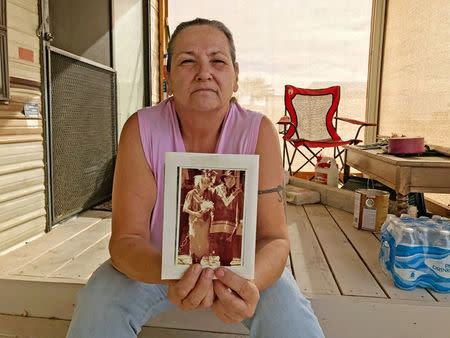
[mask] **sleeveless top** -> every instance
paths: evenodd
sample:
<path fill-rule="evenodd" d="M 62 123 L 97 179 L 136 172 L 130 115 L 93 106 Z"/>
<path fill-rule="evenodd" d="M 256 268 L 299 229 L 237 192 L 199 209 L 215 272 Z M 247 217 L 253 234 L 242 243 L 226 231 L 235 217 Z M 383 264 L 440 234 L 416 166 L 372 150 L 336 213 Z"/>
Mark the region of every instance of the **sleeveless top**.
<path fill-rule="evenodd" d="M 162 237 L 164 198 L 164 168 L 166 152 L 186 152 L 173 102 L 170 97 L 156 106 L 144 108 L 138 111 L 138 117 L 140 136 L 146 160 L 155 178 L 157 189 L 157 197 L 151 217 L 150 228 L 150 242 L 161 252 Z M 244 109 L 238 103 L 230 103 L 229 109 L 225 116 L 219 138 L 216 146 L 215 153 L 222 154 L 254 154 L 258 138 L 260 124 L 263 114 Z"/>

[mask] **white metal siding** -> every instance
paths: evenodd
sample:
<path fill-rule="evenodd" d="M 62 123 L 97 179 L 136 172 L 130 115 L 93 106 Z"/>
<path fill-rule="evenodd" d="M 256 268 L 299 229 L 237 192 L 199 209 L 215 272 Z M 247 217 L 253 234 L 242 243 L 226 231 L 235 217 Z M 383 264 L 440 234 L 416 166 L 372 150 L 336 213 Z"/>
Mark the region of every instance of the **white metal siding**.
<path fill-rule="evenodd" d="M 45 201 L 45 193 L 42 112 L 38 118 L 27 118 L 23 112 L 24 103 L 29 102 L 38 104 L 41 111 L 41 93 L 37 86 L 40 82 L 39 41 L 35 33 L 38 26 L 38 0 L 29 1 L 19 0 L 7 0 L 9 72 L 12 78 L 33 81 L 36 85 L 32 86 L 11 82 L 10 99 L 9 104 L 0 104 L 0 252 L 45 231 L 46 220 Z M 33 62 L 19 58 L 19 48 L 24 48 L 33 52 Z"/>

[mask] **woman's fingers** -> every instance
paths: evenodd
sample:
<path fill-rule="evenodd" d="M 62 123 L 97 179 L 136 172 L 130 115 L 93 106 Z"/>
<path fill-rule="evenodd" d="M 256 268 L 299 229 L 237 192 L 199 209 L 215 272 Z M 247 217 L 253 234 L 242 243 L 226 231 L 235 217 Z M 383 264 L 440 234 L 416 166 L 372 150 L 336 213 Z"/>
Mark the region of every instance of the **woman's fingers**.
<path fill-rule="evenodd" d="M 183 276 L 178 282 L 175 286 L 176 294 L 180 299 L 184 299 L 191 291 L 195 286 L 200 275 L 202 271 L 202 268 L 200 264 L 195 264 L 190 267 L 189 268 Z"/>
<path fill-rule="evenodd" d="M 215 274 L 218 280 L 214 281 L 214 291 L 217 297 L 214 304 L 219 303 L 222 305 L 218 308 L 225 311 L 226 315 L 234 321 L 238 322 L 250 317 L 253 316 L 257 304 L 259 300 L 259 290 L 253 282 L 245 279 L 237 275 L 228 269 L 220 268 L 217 269 Z"/>
<path fill-rule="evenodd" d="M 199 306 L 199 308 L 210 308 L 213 304 L 215 297 L 215 295 L 212 282 L 211 281 L 210 287 L 209 287 L 206 295 L 202 301 Z"/>
<path fill-rule="evenodd" d="M 210 289 L 212 291 L 212 280 L 214 275 L 214 271 L 210 269 L 204 269 L 198 280 L 196 285 L 186 297 L 182 301 L 183 309 L 188 310 L 192 310 L 197 308 L 202 302 L 206 297 L 205 303 L 209 303 L 208 296 L 210 299 L 211 295 Z"/>
<path fill-rule="evenodd" d="M 230 316 L 227 312 L 227 311 L 224 307 L 223 303 L 217 298 L 216 298 L 211 308 L 212 311 L 222 322 L 227 323 L 239 322 L 240 321 L 232 319 Z"/>
<path fill-rule="evenodd" d="M 229 288 L 220 281 L 216 279 L 213 284 L 216 297 L 214 304 L 220 304 L 219 309 L 222 311 L 224 311 L 227 317 L 234 322 L 241 322 L 244 318 L 243 314 L 247 312 L 247 305 L 243 299 L 241 298 Z"/>
<path fill-rule="evenodd" d="M 173 303 L 179 307 L 182 307 L 182 301 L 195 287 L 202 270 L 201 264 L 195 264 L 190 266 L 181 279 L 174 283 L 170 283 L 167 294 L 169 300 Z"/>
<path fill-rule="evenodd" d="M 218 268 L 215 272 L 215 276 L 226 286 L 235 292 L 247 303 L 257 303 L 259 299 L 259 290 L 253 282 L 239 276 L 235 273 L 225 268 Z"/>

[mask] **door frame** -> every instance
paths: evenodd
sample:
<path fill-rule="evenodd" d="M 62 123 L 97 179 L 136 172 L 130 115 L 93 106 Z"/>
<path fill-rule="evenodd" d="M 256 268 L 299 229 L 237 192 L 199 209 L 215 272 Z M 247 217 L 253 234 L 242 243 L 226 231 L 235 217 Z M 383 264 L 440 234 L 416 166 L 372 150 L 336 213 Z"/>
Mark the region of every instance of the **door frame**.
<path fill-rule="evenodd" d="M 51 126 L 49 122 L 50 102 L 50 93 L 48 79 L 48 75 L 50 72 L 50 65 L 48 60 L 49 54 L 48 47 L 51 45 L 47 39 L 49 32 L 49 23 L 48 19 L 49 15 L 48 0 L 38 0 L 39 22 L 39 27 L 36 32 L 40 40 L 40 53 L 41 75 L 42 108 L 43 116 L 43 125 L 44 167 L 45 176 L 46 216 L 46 226 L 45 231 L 48 232 L 52 229 L 53 223 L 53 196 L 51 192 L 53 191 L 51 178 L 52 176 L 50 164 L 52 160 L 50 139 L 51 140 Z"/>
<path fill-rule="evenodd" d="M 41 88 L 42 96 L 42 109 L 44 121 L 44 136 L 43 140 L 44 154 L 45 187 L 46 203 L 46 232 L 50 231 L 54 225 L 53 212 L 54 207 L 53 203 L 52 170 L 51 164 L 52 162 L 51 141 L 50 143 L 52 133 L 50 120 L 51 116 L 51 94 L 49 76 L 51 73 L 50 54 L 51 50 L 59 52 L 61 51 L 52 46 L 48 40 L 51 35 L 49 24 L 49 0 L 38 0 L 39 26 L 36 33 L 40 39 Z M 151 13 L 152 11 L 151 0 L 141 0 L 143 11 L 143 29 L 144 79 L 144 99 L 145 105 L 150 106 L 152 103 L 152 67 L 152 55 L 151 51 L 152 41 L 152 36 L 151 32 L 152 26 Z M 81 61 L 89 63 L 115 71 L 114 66 L 115 59 L 114 50 L 114 38 L 115 34 L 114 15 L 114 0 L 110 0 L 110 13 L 109 13 L 111 32 L 110 36 L 111 64 L 111 68 L 84 58 L 68 53 L 70 57 L 79 58 Z"/>

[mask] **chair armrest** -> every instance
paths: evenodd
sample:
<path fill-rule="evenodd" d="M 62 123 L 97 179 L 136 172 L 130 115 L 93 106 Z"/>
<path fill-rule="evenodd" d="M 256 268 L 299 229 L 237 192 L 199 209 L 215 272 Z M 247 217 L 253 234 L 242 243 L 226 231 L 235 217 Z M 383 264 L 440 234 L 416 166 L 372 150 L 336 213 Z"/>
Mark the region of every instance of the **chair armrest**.
<path fill-rule="evenodd" d="M 283 134 L 284 135 L 283 138 L 285 139 L 289 139 L 285 137 L 286 134 L 290 128 L 294 128 L 295 131 L 296 127 L 295 124 L 293 124 L 288 116 L 284 116 L 280 118 L 280 119 L 276 124 L 280 125 L 279 126 L 279 131 L 278 129 L 279 134 Z"/>
<path fill-rule="evenodd" d="M 286 125 L 291 124 L 291 121 L 289 117 L 288 116 L 285 116 L 281 117 L 279 121 L 276 123 L 279 124 Z"/>
<path fill-rule="evenodd" d="M 339 117 L 334 117 L 335 119 L 344 121 L 350 123 L 365 126 L 375 126 L 378 124 L 374 123 L 370 123 L 356 120 L 347 118 Z"/>

